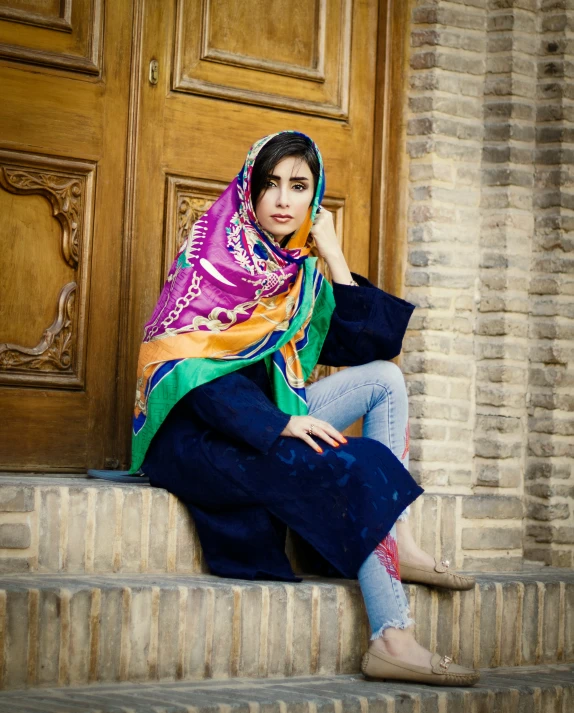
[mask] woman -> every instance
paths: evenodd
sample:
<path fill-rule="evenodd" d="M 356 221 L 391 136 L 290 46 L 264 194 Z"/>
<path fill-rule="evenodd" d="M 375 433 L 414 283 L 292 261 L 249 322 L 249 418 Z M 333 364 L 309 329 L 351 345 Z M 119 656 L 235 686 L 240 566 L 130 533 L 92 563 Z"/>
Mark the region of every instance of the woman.
<path fill-rule="evenodd" d="M 400 370 L 387 360 L 397 356 L 413 305 L 380 291 L 365 278 L 351 274 L 337 240 L 330 212 L 321 210 L 325 179 L 320 153 L 311 139 L 297 132 L 281 132 L 254 143 L 238 176 L 195 226 L 174 263 L 155 310 L 146 327 L 139 358 L 132 473 L 142 466 L 152 485 L 165 488 L 183 500 L 193 516 L 208 565 L 215 575 L 297 581 L 284 552 L 287 525 L 310 545 L 331 574 L 359 579 L 373 633 L 371 644 L 362 664 L 368 678 L 408 680 L 445 685 L 474 685 L 479 675 L 421 647 L 412 636 L 407 601 L 400 581 L 399 566 L 413 580 L 461 589 L 472 587 L 472 580 L 451 572 L 417 547 L 407 526 L 407 506 L 423 491 L 408 474 L 408 437 L 406 392 Z M 305 388 L 305 382 L 317 363 L 351 367 Z M 334 283 L 332 288 L 316 268 L 316 259 L 308 257 L 311 240 L 328 267 Z M 364 415 L 364 437 L 346 439 L 341 431 Z"/>

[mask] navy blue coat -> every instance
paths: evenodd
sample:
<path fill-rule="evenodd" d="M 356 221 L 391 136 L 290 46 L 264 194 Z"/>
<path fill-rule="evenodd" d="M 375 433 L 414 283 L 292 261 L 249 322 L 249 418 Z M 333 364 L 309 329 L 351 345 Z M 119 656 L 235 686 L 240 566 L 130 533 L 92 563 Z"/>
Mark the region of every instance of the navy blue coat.
<path fill-rule="evenodd" d="M 355 578 L 363 561 L 387 534 L 398 516 L 422 491 L 389 448 L 369 438 L 348 438 L 348 444 L 335 449 L 322 442 L 323 454 L 317 453 L 300 439 L 280 436 L 290 417 L 274 405 L 264 362 L 257 363 L 192 390 L 173 408 L 150 445 L 143 467 L 152 485 L 167 489 L 185 502 L 195 522 L 205 557 L 212 573 L 225 577 L 297 581 L 285 553 L 285 537 L 287 525 L 310 546 L 316 568 L 322 573 Z M 414 305 L 381 291 L 364 278 L 354 275 L 360 286 L 334 285 L 335 309 L 319 363 L 332 366 L 352 366 L 397 356 Z"/>

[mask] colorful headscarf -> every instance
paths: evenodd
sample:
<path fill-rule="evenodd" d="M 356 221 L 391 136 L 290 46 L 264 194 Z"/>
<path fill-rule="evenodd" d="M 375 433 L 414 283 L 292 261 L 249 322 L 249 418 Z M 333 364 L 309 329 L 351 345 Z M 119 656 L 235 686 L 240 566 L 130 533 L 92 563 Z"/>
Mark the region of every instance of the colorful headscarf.
<path fill-rule="evenodd" d="M 311 142 L 319 160 L 320 175 L 313 200 L 303 224 L 291 238 L 285 248 L 281 248 L 257 220 L 251 196 L 251 179 L 254 163 L 262 147 L 278 133 L 256 141 L 249 151 L 243 168 L 209 210 L 196 222 L 174 261 L 152 316 L 145 328 L 139 355 L 133 430 L 132 473 L 138 472 L 153 437 L 173 406 L 189 391 L 216 378 L 265 358 L 276 405 L 290 415 L 306 415 L 305 381 L 315 366 L 328 329 L 334 305 L 331 287 L 316 268 L 316 258 L 308 257 L 307 238 L 324 194 L 325 180 L 322 158 L 316 145 Z"/>

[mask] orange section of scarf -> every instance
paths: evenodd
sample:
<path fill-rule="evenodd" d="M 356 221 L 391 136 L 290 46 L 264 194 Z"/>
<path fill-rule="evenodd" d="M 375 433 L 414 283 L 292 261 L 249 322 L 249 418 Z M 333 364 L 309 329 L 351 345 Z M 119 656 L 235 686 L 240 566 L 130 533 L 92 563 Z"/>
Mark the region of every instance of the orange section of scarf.
<path fill-rule="evenodd" d="M 307 214 L 302 224 L 289 241 L 287 247 L 289 249 L 304 249 L 311 229 L 313 224 L 311 218 L 312 208 L 309 207 Z M 310 253 L 307 247 L 306 254 Z"/>

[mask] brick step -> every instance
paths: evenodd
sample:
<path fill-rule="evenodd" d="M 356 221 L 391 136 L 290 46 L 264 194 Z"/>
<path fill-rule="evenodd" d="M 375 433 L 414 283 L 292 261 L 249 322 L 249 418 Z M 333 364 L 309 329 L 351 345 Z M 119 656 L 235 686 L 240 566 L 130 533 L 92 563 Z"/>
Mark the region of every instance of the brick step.
<path fill-rule="evenodd" d="M 242 677 L 279 677 L 358 673 L 360 660 L 368 641 L 368 626 L 357 581 L 308 578 L 302 583 L 250 582 L 199 575 L 134 575 L 14 575 L 2 577 L 0 599 L 0 688 L 82 685 L 86 683 Z M 574 573 L 556 570 L 538 574 L 480 575 L 475 589 L 467 592 L 441 592 L 418 585 L 406 585 L 419 641 L 430 649 L 452 655 L 457 662 L 482 668 L 574 662 Z"/>
<path fill-rule="evenodd" d="M 78 688 L 58 689 L 52 688 L 0 693 L 0 713 L 121 713 L 251 713 L 262 711 L 269 713 L 334 713 L 464 713 L 523 713 L 538 711 L 542 713 L 569 713 L 574 710 L 574 667 L 564 665 L 496 669 L 484 672 L 480 682 L 475 687 L 463 689 L 365 681 L 361 676 L 342 676 L 265 680 L 243 679 L 224 682 L 218 681 L 101 685 Z"/>
<path fill-rule="evenodd" d="M 77 478 L 4 477 L 0 478 L 0 573 L 36 572 L 47 573 L 131 573 L 135 572 L 200 573 L 207 571 L 193 522 L 183 504 L 164 490 L 148 486 L 118 485 L 105 481 Z M 522 507 L 518 498 L 490 496 L 487 503 L 483 497 L 426 493 L 412 505 L 411 520 L 415 538 L 424 549 L 440 559 L 449 559 L 454 566 L 472 570 L 519 570 L 523 563 L 520 548 Z M 483 543 L 490 547 L 494 538 L 505 557 L 475 550 Z M 497 518 L 515 518 L 515 526 L 496 529 Z M 296 567 L 297 563 L 291 549 L 290 555 Z"/>

